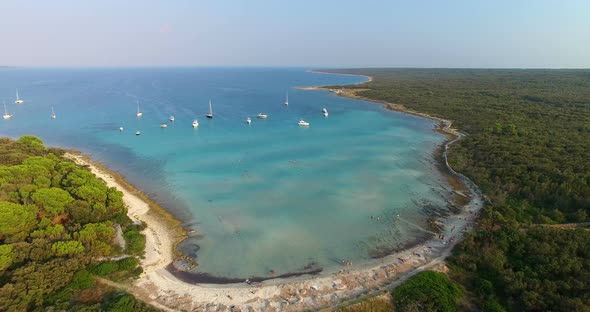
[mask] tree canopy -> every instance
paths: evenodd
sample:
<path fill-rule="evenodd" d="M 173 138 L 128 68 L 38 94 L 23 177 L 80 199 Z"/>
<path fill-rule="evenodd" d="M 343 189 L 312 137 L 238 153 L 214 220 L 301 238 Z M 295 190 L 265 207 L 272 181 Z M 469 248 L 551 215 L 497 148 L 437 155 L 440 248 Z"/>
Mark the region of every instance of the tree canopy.
<path fill-rule="evenodd" d="M 17 140 L 0 139 L 0 311 L 44 310 L 51 307 L 61 310 L 76 310 L 83 306 L 98 305 L 99 309 L 115 309 L 124 310 L 130 307 L 137 307 L 144 310 L 151 310 L 149 306 L 138 302 L 131 296 L 118 294 L 116 298 L 103 288 L 96 288 L 91 300 L 84 299 L 88 288 L 96 287 L 88 269 L 102 263 L 100 259 L 114 255 L 122 250 L 114 241 L 116 224 L 120 225 L 129 238 L 135 255 L 141 255 L 144 246 L 139 228 L 131 223 L 120 191 L 108 187 L 88 170 L 62 157 L 63 151 L 44 147 L 41 140 L 32 136 L 24 136 Z M 113 270 L 107 271 L 120 279 L 141 273 L 137 267 L 139 263 L 134 257 L 118 261 L 105 261 Z"/>
<path fill-rule="evenodd" d="M 0 201 L 0 238 L 2 238 L 6 241 L 13 241 L 25 238 L 30 230 L 36 226 L 37 220 L 38 208 L 32 205 L 24 205 L 2 201 Z"/>
<path fill-rule="evenodd" d="M 54 217 L 65 212 L 65 206 L 73 201 L 73 197 L 66 191 L 59 188 L 53 187 L 51 188 L 45 188 L 37 189 L 31 196 L 31 198 L 35 204 L 45 210 L 49 217 Z"/>
<path fill-rule="evenodd" d="M 448 280 L 447 276 L 442 273 L 431 271 L 425 271 L 417 274 L 409 279 L 393 291 L 393 297 L 396 311 L 406 312 L 413 311 L 436 312 L 447 312 L 458 311 L 457 304 L 462 294 L 461 289 L 455 284 Z"/>

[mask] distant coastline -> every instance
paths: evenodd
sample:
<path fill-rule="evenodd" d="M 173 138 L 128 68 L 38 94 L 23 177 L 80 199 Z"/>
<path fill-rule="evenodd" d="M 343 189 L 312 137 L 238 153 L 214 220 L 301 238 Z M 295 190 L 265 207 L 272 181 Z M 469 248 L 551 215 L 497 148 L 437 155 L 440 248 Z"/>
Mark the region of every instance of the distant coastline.
<path fill-rule="evenodd" d="M 336 75 L 355 76 L 363 77 L 367 78 L 367 81 L 360 82 L 355 84 L 348 84 L 351 85 L 359 85 L 371 82 L 373 81 L 374 77 L 367 75 L 356 74 L 342 73 L 331 72 L 328 70 L 315 70 L 310 69 L 305 71 L 307 72 L 319 74 L 327 74 Z M 322 88 L 320 87 L 314 87 L 317 88 Z"/>
<path fill-rule="evenodd" d="M 406 107 L 402 104 L 389 103 L 389 102 L 377 100 L 358 95 L 357 93 L 367 89 L 349 89 L 329 87 L 319 86 L 309 86 L 303 87 L 296 87 L 301 90 L 326 90 L 342 97 L 351 98 L 381 104 L 387 109 L 418 116 L 440 122 L 443 124 L 438 126 L 437 130 L 449 136 L 453 139 L 457 138 L 463 135 L 456 129 L 452 127 L 452 121 L 413 110 Z M 311 72 L 321 74 L 343 75 L 358 76 L 365 77 L 369 80 L 351 85 L 361 85 L 369 83 L 373 81 L 374 77 L 370 76 L 345 73 L 333 72 L 326 70 L 308 70 Z"/>

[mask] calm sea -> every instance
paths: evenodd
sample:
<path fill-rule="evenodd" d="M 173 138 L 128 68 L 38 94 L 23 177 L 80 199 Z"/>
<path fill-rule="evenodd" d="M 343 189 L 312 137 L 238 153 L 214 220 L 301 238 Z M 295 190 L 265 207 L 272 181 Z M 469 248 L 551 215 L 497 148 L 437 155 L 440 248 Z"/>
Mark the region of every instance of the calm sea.
<path fill-rule="evenodd" d="M 0 98 L 6 99 L 8 110 L 15 116 L 10 120 L 0 120 L 0 135 L 14 137 L 29 134 L 37 135 L 48 145 L 79 149 L 123 175 L 133 184 L 147 193 L 200 234 L 185 241 L 180 248 L 198 262 L 197 272 L 226 277 L 270 276 L 271 269 L 277 275 L 313 268 L 336 271 L 345 259 L 359 264 L 382 252 L 400 247 L 428 233 L 425 224 L 426 216 L 432 207 L 445 209 L 448 187 L 434 166 L 433 151 L 445 139 L 433 131 L 433 121 L 384 110 L 380 105 L 340 97 L 325 91 L 297 91 L 296 86 L 347 84 L 363 82 L 365 77 L 311 73 L 301 69 L 238 68 L 170 68 L 166 69 L 0 69 Z M 215 118 L 210 121 L 205 118 L 211 98 Z M 25 104 L 13 104 L 17 87 Z M 296 124 L 301 118 L 310 123 L 310 127 L 301 127 Z M 269 114 L 267 121 L 255 118 L 257 113 Z M 137 99 L 144 117 L 136 118 Z M 52 105 L 58 119 L 49 119 Z M 324 106 L 330 112 L 327 118 L 320 113 Z M 195 129 L 190 125 L 197 118 L 201 126 Z M 289 107 L 283 104 L 287 91 L 289 95 Z M 167 122 L 170 115 L 175 115 L 175 123 Z M 252 125 L 245 124 L 246 117 L 252 117 Z M 166 121 L 168 128 L 159 128 Z"/>

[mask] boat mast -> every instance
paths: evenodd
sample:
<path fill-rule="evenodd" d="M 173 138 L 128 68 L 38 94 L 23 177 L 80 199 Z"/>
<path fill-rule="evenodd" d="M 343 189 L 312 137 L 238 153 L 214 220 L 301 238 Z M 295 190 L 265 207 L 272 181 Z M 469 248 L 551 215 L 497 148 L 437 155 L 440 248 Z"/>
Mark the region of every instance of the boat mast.
<path fill-rule="evenodd" d="M 211 98 L 209 101 L 209 115 L 214 115 L 212 113 L 212 109 Z"/>

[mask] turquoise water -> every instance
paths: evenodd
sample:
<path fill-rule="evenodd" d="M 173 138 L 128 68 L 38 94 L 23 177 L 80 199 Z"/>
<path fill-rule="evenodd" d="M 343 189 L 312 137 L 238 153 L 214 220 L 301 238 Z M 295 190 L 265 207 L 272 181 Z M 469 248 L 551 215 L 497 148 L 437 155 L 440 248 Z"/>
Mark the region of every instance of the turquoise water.
<path fill-rule="evenodd" d="M 195 272 L 227 277 L 269 276 L 272 269 L 277 275 L 313 268 L 336 270 L 343 260 L 360 263 L 383 251 L 398 248 L 425 235 L 425 221 L 431 207 L 446 209 L 447 184 L 434 167 L 433 151 L 445 139 L 433 131 L 433 121 L 388 111 L 378 105 L 339 97 L 328 92 L 296 90 L 297 86 L 347 84 L 365 81 L 364 77 L 310 73 L 301 69 L 210 68 L 172 69 L 0 69 L 0 96 L 6 98 L 13 120 L 0 120 L 0 134 L 4 136 L 37 135 L 47 144 L 79 149 L 118 172 L 180 218 L 200 235 L 188 239 L 179 248 L 199 262 Z M 214 120 L 204 119 L 210 98 L 213 102 Z M 16 87 L 25 101 L 23 105 L 14 105 L 14 94 Z M 159 127 L 172 113 L 177 120 L 165 129 Z M 136 98 L 141 101 L 143 118 L 136 118 Z M 296 124 L 301 118 L 311 123 L 308 129 Z M 269 114 L 268 120 L 255 119 L 258 112 Z M 50 120 L 51 105 L 56 109 L 57 120 Z M 289 93 L 289 107 L 282 105 L 287 89 Z M 196 117 L 201 125 L 195 130 L 190 124 Z M 324 106 L 330 111 L 326 119 L 320 112 Z M 251 126 L 244 122 L 248 116 L 253 118 Z M 134 130 L 140 130 L 142 134 L 135 137 Z"/>

